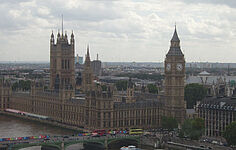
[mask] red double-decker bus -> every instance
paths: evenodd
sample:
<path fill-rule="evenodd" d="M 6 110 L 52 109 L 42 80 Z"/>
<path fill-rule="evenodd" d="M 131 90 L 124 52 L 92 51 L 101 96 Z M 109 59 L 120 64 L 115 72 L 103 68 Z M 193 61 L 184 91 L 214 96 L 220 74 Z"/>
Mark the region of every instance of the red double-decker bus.
<path fill-rule="evenodd" d="M 94 130 L 92 134 L 93 135 L 105 136 L 106 134 L 106 130 L 102 129 L 97 129 L 99 130 Z"/>

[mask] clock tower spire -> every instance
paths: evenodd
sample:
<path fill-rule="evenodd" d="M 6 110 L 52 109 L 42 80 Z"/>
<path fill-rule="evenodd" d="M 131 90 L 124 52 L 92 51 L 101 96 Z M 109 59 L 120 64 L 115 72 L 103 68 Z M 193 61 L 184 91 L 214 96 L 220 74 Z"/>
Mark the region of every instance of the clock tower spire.
<path fill-rule="evenodd" d="M 185 69 L 185 60 L 184 55 L 181 50 L 180 47 L 180 41 L 177 33 L 176 26 L 175 27 L 175 28 L 173 36 L 171 40 L 171 45 L 169 50 L 167 54 L 166 53 L 165 64 L 165 97 L 164 102 L 165 106 L 164 115 L 167 116 L 176 118 L 179 123 L 181 123 L 184 121 L 186 114 L 186 105 L 184 99 L 184 89 Z"/>

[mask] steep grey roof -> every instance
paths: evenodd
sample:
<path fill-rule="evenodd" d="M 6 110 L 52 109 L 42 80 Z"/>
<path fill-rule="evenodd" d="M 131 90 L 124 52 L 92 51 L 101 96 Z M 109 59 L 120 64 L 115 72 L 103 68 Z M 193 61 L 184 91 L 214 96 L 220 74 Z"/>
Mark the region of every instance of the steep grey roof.
<path fill-rule="evenodd" d="M 188 114 L 192 114 L 196 113 L 195 110 L 196 109 L 186 109 L 186 113 Z"/>
<path fill-rule="evenodd" d="M 183 54 L 180 48 L 180 46 L 173 46 L 172 43 L 175 42 L 179 43 L 180 41 L 176 30 L 176 26 L 175 29 L 173 36 L 171 40 L 171 46 L 167 54 L 167 56 L 183 56 Z"/>
<path fill-rule="evenodd" d="M 197 107 L 199 108 L 210 109 L 218 109 L 225 110 L 236 111 L 236 100 L 231 98 L 226 97 L 220 98 L 214 97 L 211 97 L 203 99 Z"/>
<path fill-rule="evenodd" d="M 180 42 L 176 29 L 176 26 L 175 29 L 173 36 L 171 40 L 171 42 Z"/>
<path fill-rule="evenodd" d="M 169 52 L 168 50 L 167 56 L 183 56 L 183 54 L 180 48 L 181 47 L 170 47 Z"/>
<path fill-rule="evenodd" d="M 208 76 L 205 78 L 204 78 L 201 76 L 190 76 L 186 78 L 186 84 L 197 83 L 201 84 L 203 83 L 202 79 L 202 77 L 205 83 L 203 84 L 212 85 L 213 83 L 217 83 L 218 79 L 222 78 L 224 80 L 225 77 L 226 82 L 232 81 L 236 81 L 236 76 Z"/>
<path fill-rule="evenodd" d="M 199 73 L 199 75 L 209 75 L 211 74 L 206 71 L 201 71 L 203 72 Z"/>

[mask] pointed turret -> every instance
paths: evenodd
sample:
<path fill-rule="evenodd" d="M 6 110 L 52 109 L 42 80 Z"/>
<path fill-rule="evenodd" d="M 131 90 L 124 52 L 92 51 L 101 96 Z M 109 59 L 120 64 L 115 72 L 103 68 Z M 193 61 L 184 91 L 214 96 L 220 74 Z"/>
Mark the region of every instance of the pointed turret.
<path fill-rule="evenodd" d="M 54 35 L 52 30 L 51 39 L 51 41 L 50 39 L 52 46 L 54 43 Z"/>
<path fill-rule="evenodd" d="M 67 31 L 65 31 L 65 37 L 67 40 Z"/>
<path fill-rule="evenodd" d="M 171 56 L 169 55 L 176 56 L 183 56 L 183 54 L 180 48 L 180 42 L 177 32 L 176 26 L 175 24 L 175 28 L 173 36 L 170 42 L 171 42 L 171 45 L 169 50 L 167 54 L 167 56 Z"/>
<path fill-rule="evenodd" d="M 72 29 L 71 38 L 74 38 L 73 30 Z"/>
<path fill-rule="evenodd" d="M 175 28 L 173 36 L 171 40 L 171 42 L 180 42 L 176 29 L 176 25 L 175 24 Z"/>
<path fill-rule="evenodd" d="M 72 45 L 74 45 L 74 36 L 73 31 L 72 29 L 71 38 L 70 40 Z"/>
<path fill-rule="evenodd" d="M 53 31 L 52 29 L 51 38 L 52 39 L 54 39 L 54 36 Z"/>
<path fill-rule="evenodd" d="M 58 29 L 57 39 L 58 38 L 60 37 L 60 30 Z"/>
<path fill-rule="evenodd" d="M 89 45 L 87 45 L 87 52 L 85 62 L 85 66 L 90 67 L 91 62 L 90 61 L 89 47 Z"/>
<path fill-rule="evenodd" d="M 91 64 L 89 50 L 89 44 L 87 47 L 87 52 L 85 61 L 84 66 L 83 75 L 82 80 L 83 78 L 82 84 L 84 92 L 85 91 L 87 91 L 93 88 L 93 84 L 94 84 L 93 80 L 94 78 L 91 66 Z"/>
<path fill-rule="evenodd" d="M 62 38 L 63 36 L 63 13 L 62 15 Z"/>

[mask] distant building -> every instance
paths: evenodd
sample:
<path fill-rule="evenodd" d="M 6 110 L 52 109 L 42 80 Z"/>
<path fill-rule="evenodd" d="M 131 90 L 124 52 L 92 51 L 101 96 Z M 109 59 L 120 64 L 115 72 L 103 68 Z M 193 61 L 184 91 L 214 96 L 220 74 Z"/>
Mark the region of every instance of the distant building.
<path fill-rule="evenodd" d="M 233 96 L 232 98 L 228 97 L 229 98 L 224 97 L 220 98 L 215 97 L 211 97 L 203 100 L 197 104 L 196 109 L 198 116 L 199 117 L 204 119 L 205 123 L 205 135 L 208 136 L 220 136 L 224 135 L 222 133 L 231 122 L 236 121 L 236 100 Z"/>
<path fill-rule="evenodd" d="M 204 71 L 195 76 L 188 76 L 186 80 L 186 84 L 197 83 L 203 85 L 206 89 L 207 87 L 207 96 L 213 96 L 222 97 L 222 96 L 231 97 L 233 94 L 234 89 L 235 91 L 236 85 L 236 76 L 227 76 L 229 75 L 221 76 L 214 76 L 209 73 L 205 71 Z"/>
<path fill-rule="evenodd" d="M 75 64 L 79 63 L 77 64 L 83 64 L 83 57 L 78 55 L 78 53 L 75 58 Z"/>
<path fill-rule="evenodd" d="M 197 113 L 196 113 L 195 109 L 186 109 L 186 112 L 187 118 L 192 119 L 197 117 Z"/>
<path fill-rule="evenodd" d="M 10 97 L 12 93 L 11 88 L 12 88 L 10 82 L 8 80 L 0 79 L 0 111 L 4 111 L 3 110 L 10 107 Z"/>
<path fill-rule="evenodd" d="M 91 64 L 93 72 L 95 76 L 101 76 L 102 72 L 102 69 L 101 62 L 102 61 L 98 60 L 98 53 L 97 56 L 97 60 L 92 61 Z"/>

